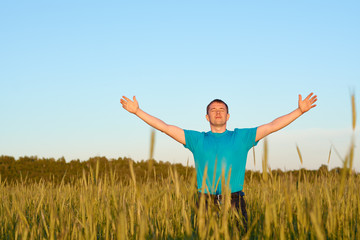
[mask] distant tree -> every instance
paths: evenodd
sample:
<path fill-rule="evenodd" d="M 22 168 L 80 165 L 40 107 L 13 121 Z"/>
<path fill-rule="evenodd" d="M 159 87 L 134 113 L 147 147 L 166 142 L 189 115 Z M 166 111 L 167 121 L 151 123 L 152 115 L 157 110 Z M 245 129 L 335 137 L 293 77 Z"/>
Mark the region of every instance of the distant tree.
<path fill-rule="evenodd" d="M 15 158 L 11 156 L 9 156 L 1 155 L 0 158 L 0 164 L 11 164 L 15 162 Z"/>

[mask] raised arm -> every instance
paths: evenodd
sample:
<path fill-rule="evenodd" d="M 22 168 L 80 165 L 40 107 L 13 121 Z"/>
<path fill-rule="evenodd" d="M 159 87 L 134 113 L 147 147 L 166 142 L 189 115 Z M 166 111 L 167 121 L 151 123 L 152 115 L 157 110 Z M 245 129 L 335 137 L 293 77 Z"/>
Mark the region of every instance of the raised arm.
<path fill-rule="evenodd" d="M 133 97 L 133 101 L 126 97 L 124 95 L 122 99 L 120 99 L 120 103 L 121 103 L 123 108 L 129 112 L 134 114 L 144 121 L 145 122 L 154 128 L 166 134 L 171 137 L 175 140 L 182 144 L 185 144 L 185 135 L 184 130 L 176 126 L 166 124 L 166 123 L 159 119 L 155 117 L 148 114 L 139 108 L 139 106 L 138 101 L 137 101 L 135 96 Z"/>
<path fill-rule="evenodd" d="M 286 115 L 280 117 L 267 124 L 262 125 L 258 127 L 256 135 L 256 141 L 258 141 L 270 134 L 279 130 L 287 126 L 304 113 L 310 110 L 311 108 L 316 107 L 316 104 L 314 104 L 317 100 L 317 96 L 312 93 L 310 93 L 303 101 L 301 95 L 299 95 L 298 106 L 298 108 Z"/>

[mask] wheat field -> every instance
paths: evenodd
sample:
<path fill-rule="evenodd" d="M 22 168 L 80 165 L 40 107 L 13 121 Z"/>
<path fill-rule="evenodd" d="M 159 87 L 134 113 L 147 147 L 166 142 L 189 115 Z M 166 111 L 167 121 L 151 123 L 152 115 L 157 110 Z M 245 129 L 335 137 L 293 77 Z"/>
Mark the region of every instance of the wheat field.
<path fill-rule="evenodd" d="M 200 207 L 196 207 L 197 195 L 195 176 L 189 181 L 179 177 L 175 170 L 169 168 L 170 178 L 137 182 L 134 174 L 129 181 L 117 182 L 114 172 L 102 178 L 96 177 L 96 170 L 85 175 L 74 184 L 64 184 L 56 185 L 49 182 L 6 184 L 0 184 L 0 234 L 2 239 L 191 239 L 343 239 L 360 239 L 360 176 L 349 171 L 336 174 L 328 172 L 308 177 L 304 172 L 297 177 L 289 176 L 280 176 L 270 173 L 267 179 L 251 179 L 246 184 L 245 192 L 249 219 L 249 230 L 245 232 L 237 214 L 226 200 L 218 211 L 209 204 L 207 210 L 201 201 Z"/>

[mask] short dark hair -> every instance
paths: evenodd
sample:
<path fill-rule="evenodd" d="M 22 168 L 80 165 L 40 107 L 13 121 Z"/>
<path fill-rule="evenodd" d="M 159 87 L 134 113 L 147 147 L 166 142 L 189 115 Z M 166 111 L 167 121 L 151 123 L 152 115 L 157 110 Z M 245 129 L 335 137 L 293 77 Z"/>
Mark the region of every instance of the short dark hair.
<path fill-rule="evenodd" d="M 219 103 L 223 103 L 226 107 L 227 113 L 229 113 L 228 106 L 223 100 L 219 99 L 214 99 L 214 100 L 210 102 L 207 106 L 207 115 L 209 111 L 209 109 L 211 104 L 215 102 Z"/>

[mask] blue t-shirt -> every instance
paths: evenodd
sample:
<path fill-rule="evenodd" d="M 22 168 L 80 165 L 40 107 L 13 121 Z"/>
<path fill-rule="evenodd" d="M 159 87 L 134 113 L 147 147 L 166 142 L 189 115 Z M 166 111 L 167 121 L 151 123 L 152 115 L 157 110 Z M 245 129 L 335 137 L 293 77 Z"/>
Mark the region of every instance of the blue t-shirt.
<path fill-rule="evenodd" d="M 207 166 L 206 185 L 204 188 L 205 193 L 217 194 L 221 194 L 222 182 L 226 184 L 229 179 L 229 186 L 232 192 L 236 192 L 242 190 L 244 181 L 246 163 L 248 152 L 252 147 L 257 145 L 258 142 L 255 141 L 257 128 L 237 129 L 237 128 L 232 131 L 226 131 L 222 133 L 204 132 L 200 132 L 189 130 L 184 130 L 186 145 L 183 146 L 188 149 L 193 153 L 197 177 L 198 190 L 201 191 L 205 167 Z M 222 178 L 222 171 L 224 174 L 225 178 Z"/>

